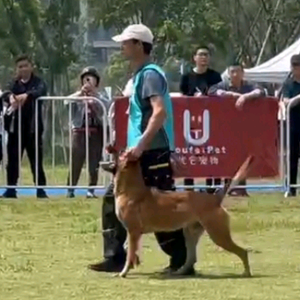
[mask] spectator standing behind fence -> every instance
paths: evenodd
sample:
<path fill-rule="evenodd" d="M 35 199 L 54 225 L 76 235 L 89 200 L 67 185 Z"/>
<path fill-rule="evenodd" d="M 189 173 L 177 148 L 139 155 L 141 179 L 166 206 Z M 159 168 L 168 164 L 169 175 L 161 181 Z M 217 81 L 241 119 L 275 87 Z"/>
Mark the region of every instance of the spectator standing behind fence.
<path fill-rule="evenodd" d="M 33 64 L 28 55 L 22 55 L 16 59 L 16 78 L 10 83 L 9 83 L 4 91 L 5 96 L 3 97 L 8 106 L 4 118 L 4 125 L 5 129 L 8 133 L 7 154 L 8 158 L 7 167 L 7 185 L 12 186 L 17 185 L 19 174 L 19 141 L 18 136 L 21 135 L 21 143 L 20 148 L 22 157 L 24 150 L 26 150 L 35 184 L 37 175 L 37 184 L 40 186 L 46 186 L 46 178 L 42 163 L 43 159 L 43 148 L 42 135 L 43 131 L 42 110 L 42 101 L 37 101 L 38 98 L 47 94 L 47 87 L 43 80 L 34 74 L 33 69 Z M 6 198 L 17 198 L 17 194 L 15 188 L 8 188 L 2 196 Z M 39 188 L 36 194 L 38 198 L 48 198 L 43 188 Z M 38 174 L 36 174 L 36 129 L 37 131 L 38 146 L 37 153 L 38 157 L 37 166 Z M 38 131 L 35 125 L 35 115 L 36 105 L 38 105 Z M 18 121 L 19 123 L 19 112 L 21 117 L 20 123 L 21 131 L 19 133 Z"/>
<path fill-rule="evenodd" d="M 300 106 L 299 102 L 300 98 L 300 55 L 297 54 L 291 57 L 291 77 L 287 79 L 283 85 L 282 94 L 283 92 L 283 100 L 285 104 L 288 104 L 291 98 L 297 97 L 298 98 L 291 107 L 290 114 L 290 144 L 288 145 L 290 149 L 290 184 L 297 184 L 298 164 L 299 157 L 300 129 Z M 296 196 L 297 192 L 297 188 L 290 188 L 290 190 L 286 192 L 286 196 L 291 197 Z"/>
<path fill-rule="evenodd" d="M 87 107 L 88 125 L 89 165 L 89 186 L 97 186 L 99 166 L 102 157 L 103 143 L 103 110 L 101 104 L 94 99 L 90 99 L 88 100 L 76 101 L 68 100 L 64 101 L 66 105 L 71 105 L 72 119 L 72 170 L 71 174 L 69 173 L 67 185 L 75 186 L 78 182 L 82 168 L 86 158 L 86 121 L 85 119 Z M 89 96 L 97 98 L 104 103 L 107 109 L 109 103 L 98 91 L 100 83 L 100 75 L 94 67 L 87 67 L 82 72 L 80 76 L 81 84 L 81 90 L 70 96 L 71 97 L 76 97 Z M 96 198 L 94 191 L 94 189 L 89 189 L 87 193 L 87 198 Z M 74 189 L 69 189 L 67 196 L 69 198 L 74 198 Z"/>
<path fill-rule="evenodd" d="M 0 89 L 0 148 L 0 163 L 2 162 L 3 156 L 3 137 L 4 139 L 3 135 L 2 137 L 4 129 L 3 126 L 3 120 L 4 108 L 2 95 L 3 95 L 1 88 Z"/>
<path fill-rule="evenodd" d="M 214 85 L 222 81 L 221 74 L 209 68 L 211 54 L 209 49 L 206 45 L 198 48 L 195 52 L 194 57 L 195 66 L 192 71 L 188 73 L 183 75 L 181 79 L 180 88 L 182 94 L 188 96 L 194 96 L 207 95 L 209 88 Z M 184 183 L 187 186 L 193 186 L 195 181 L 191 178 L 185 178 Z M 211 186 L 213 183 L 212 179 L 206 179 L 206 186 Z M 220 185 L 222 180 L 216 178 L 214 180 L 214 185 Z M 208 189 L 208 192 L 213 193 L 215 189 Z"/>
<path fill-rule="evenodd" d="M 228 69 L 229 81 L 223 81 L 212 87 L 210 89 L 208 93 L 209 95 L 228 96 L 233 97 L 238 100 L 236 102 L 236 108 L 241 109 L 246 101 L 252 100 L 261 97 L 265 97 L 265 90 L 257 85 L 253 85 L 249 84 L 243 80 L 244 74 L 244 70 L 242 64 L 235 62 L 230 65 Z M 245 188 L 242 189 L 233 189 L 228 193 L 232 196 L 249 196 Z M 239 182 L 239 185 L 246 185 L 246 180 Z"/>

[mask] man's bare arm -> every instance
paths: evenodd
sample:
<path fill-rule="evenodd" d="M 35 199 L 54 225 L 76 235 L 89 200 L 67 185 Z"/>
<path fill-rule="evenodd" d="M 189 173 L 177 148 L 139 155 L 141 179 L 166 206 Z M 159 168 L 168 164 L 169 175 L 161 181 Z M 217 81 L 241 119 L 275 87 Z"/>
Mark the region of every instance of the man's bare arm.
<path fill-rule="evenodd" d="M 265 96 L 265 92 L 261 89 L 257 88 L 255 89 L 251 92 L 244 94 L 245 99 L 248 100 L 256 99 L 260 97 L 264 97 Z"/>
<path fill-rule="evenodd" d="M 290 99 L 288 98 L 284 98 L 284 100 L 283 100 L 286 105 L 288 105 L 291 101 L 292 103 L 290 107 L 292 107 L 290 108 L 297 106 L 300 102 L 300 94 L 299 94 L 294 97 Z"/>

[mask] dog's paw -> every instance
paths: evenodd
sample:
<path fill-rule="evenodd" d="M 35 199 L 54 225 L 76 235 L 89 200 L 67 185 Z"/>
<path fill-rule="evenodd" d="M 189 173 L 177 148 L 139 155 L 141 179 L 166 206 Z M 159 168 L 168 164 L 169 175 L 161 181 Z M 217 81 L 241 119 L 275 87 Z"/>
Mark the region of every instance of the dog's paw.
<path fill-rule="evenodd" d="M 122 272 L 120 273 L 118 273 L 114 275 L 114 277 L 125 278 L 127 274 L 128 273 Z"/>
<path fill-rule="evenodd" d="M 139 266 L 141 263 L 139 256 L 137 254 L 135 255 L 134 264 L 135 266 Z M 132 267 L 133 269 L 133 266 Z"/>
<path fill-rule="evenodd" d="M 242 275 L 242 277 L 247 278 L 251 278 L 252 276 L 251 272 L 249 271 L 244 271 Z"/>

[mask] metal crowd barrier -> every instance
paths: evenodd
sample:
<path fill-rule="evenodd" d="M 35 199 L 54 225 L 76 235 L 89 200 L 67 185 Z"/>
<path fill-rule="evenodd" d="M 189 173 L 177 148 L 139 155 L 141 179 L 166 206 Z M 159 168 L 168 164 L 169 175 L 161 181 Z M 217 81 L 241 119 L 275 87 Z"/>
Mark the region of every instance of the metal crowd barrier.
<path fill-rule="evenodd" d="M 103 138 L 102 161 L 108 161 L 108 156 L 105 150 L 108 140 L 107 131 L 108 133 L 108 120 L 106 107 L 102 101 L 95 97 L 80 97 L 60 96 L 58 97 L 48 96 L 37 98 L 37 103 L 35 107 L 35 173 L 36 173 L 34 186 L 30 185 L 22 185 L 22 174 L 21 170 L 22 162 L 22 152 L 21 119 L 21 109 L 18 110 L 18 145 L 19 179 L 18 178 L 19 185 L 14 186 L 5 184 L 2 188 L 32 189 L 44 188 L 47 189 L 91 189 L 89 188 L 99 189 L 104 188 L 106 184 L 93 186 L 85 185 L 78 185 L 74 186 L 70 185 L 62 185 L 48 184 L 45 186 L 39 186 L 38 183 L 39 179 L 38 164 L 39 155 L 38 150 L 38 135 L 39 131 L 38 112 L 39 102 L 44 101 L 51 101 L 52 105 L 52 173 L 55 178 L 55 138 L 55 124 L 56 120 L 55 111 L 55 106 L 58 101 L 73 102 L 85 101 L 85 120 L 88 120 L 88 103 L 84 100 L 92 100 L 97 102 L 101 106 L 103 114 L 102 120 L 103 130 Z M 70 182 L 72 182 L 72 139 L 72 105 L 68 105 L 68 116 L 69 154 L 69 166 Z M 85 128 L 85 153 L 86 175 L 88 181 L 90 168 L 89 161 L 89 131 L 88 124 L 86 121 Z M 3 150 L 5 150 L 5 143 L 3 138 Z M 2 127 L 2 132 L 4 135 L 3 125 Z M 66 177 L 64 181 L 68 181 Z M 46 178 L 47 180 L 47 173 Z"/>
<path fill-rule="evenodd" d="M 55 113 L 55 106 L 58 101 L 74 101 L 93 100 L 100 104 L 103 111 L 103 140 L 102 161 L 107 161 L 112 158 L 106 153 L 105 148 L 108 142 L 112 142 L 114 139 L 114 126 L 113 122 L 115 105 L 112 103 L 108 111 L 107 110 L 103 102 L 94 97 L 70 97 L 66 96 L 52 97 L 51 96 L 38 98 L 36 102 L 45 101 L 51 101 L 52 107 L 52 159 L 51 163 L 53 176 L 55 176 L 55 122 L 56 118 Z M 284 144 L 284 120 L 280 120 L 279 154 L 279 159 L 280 179 L 278 183 L 270 184 L 251 184 L 244 186 L 240 186 L 234 187 L 239 189 L 244 188 L 251 190 L 277 189 L 286 191 L 291 186 L 289 172 L 290 168 L 289 159 L 290 151 L 288 146 L 289 144 L 289 134 L 290 128 L 288 120 L 289 120 L 289 111 L 292 100 L 287 110 L 287 142 L 286 169 L 285 171 Z M 45 186 L 38 186 L 38 151 L 35 151 L 35 166 L 36 176 L 35 185 L 22 185 L 22 180 L 21 165 L 22 160 L 21 151 L 21 137 L 20 133 L 18 137 L 19 143 L 18 147 L 19 173 L 19 181 L 20 185 L 12 186 L 3 185 L 2 188 L 7 188 L 30 189 L 35 188 L 58 189 L 86 189 L 93 188 L 100 189 L 105 187 L 105 184 L 96 186 L 80 185 L 75 186 L 67 185 L 62 185 L 48 184 Z M 68 128 L 69 138 L 69 171 L 72 175 L 72 127 L 71 129 L 72 112 L 71 105 L 68 105 L 68 120 L 69 124 Z M 86 169 L 86 177 L 89 178 L 89 139 L 87 138 L 89 133 L 87 124 L 86 122 L 85 131 L 86 139 L 85 137 Z M 204 184 L 196 184 L 192 186 L 186 186 L 181 184 L 177 184 L 176 187 L 180 189 L 190 188 L 200 189 L 209 187 Z M 38 129 L 38 106 L 36 104 L 35 121 L 36 129 Z M 35 144 L 37 150 L 38 148 L 38 130 L 35 130 Z M 21 110 L 18 110 L 19 117 L 18 128 L 19 134 L 21 131 L 21 121 L 20 123 Z M 85 101 L 85 118 L 88 119 L 87 104 Z M 215 188 L 222 187 L 222 185 L 213 185 L 208 188 Z M 4 134 L 3 137 L 3 147 L 4 143 Z M 109 133 L 109 137 L 108 139 L 107 133 Z M 299 187 L 300 185 L 295 185 Z"/>
<path fill-rule="evenodd" d="M 280 127 L 279 144 L 279 172 L 280 176 L 279 183 L 269 184 L 251 184 L 235 186 L 234 189 L 245 189 L 245 188 L 249 190 L 265 190 L 267 189 L 283 191 L 285 192 L 287 190 L 286 179 L 287 176 L 285 170 L 285 160 L 284 155 L 285 157 L 284 144 L 284 120 L 281 119 L 279 123 Z M 213 184 L 209 186 L 208 186 L 204 184 L 196 184 L 192 186 L 180 185 L 176 185 L 176 188 L 181 189 L 192 188 L 196 189 L 213 188 L 221 188 L 224 186 L 222 185 L 217 185 Z"/>
<path fill-rule="evenodd" d="M 286 191 L 287 188 L 286 183 L 285 160 L 285 152 L 284 133 L 285 135 L 284 126 L 284 120 L 280 117 L 279 124 L 280 128 L 279 129 L 279 174 L 280 174 L 278 183 L 270 184 L 249 184 L 245 185 L 235 186 L 234 189 L 242 189 L 246 188 L 250 190 L 264 190 L 269 189 L 273 190 Z M 213 184 L 209 186 L 202 184 L 195 184 L 191 186 L 188 186 L 180 184 L 176 184 L 176 189 L 195 189 L 216 188 L 220 188 L 224 185 L 217 185 Z M 114 131 L 112 119 L 114 112 L 115 107 L 115 103 L 112 103 L 108 112 L 110 128 L 110 136 L 113 137 Z M 118 101 L 122 101 L 120 98 Z"/>

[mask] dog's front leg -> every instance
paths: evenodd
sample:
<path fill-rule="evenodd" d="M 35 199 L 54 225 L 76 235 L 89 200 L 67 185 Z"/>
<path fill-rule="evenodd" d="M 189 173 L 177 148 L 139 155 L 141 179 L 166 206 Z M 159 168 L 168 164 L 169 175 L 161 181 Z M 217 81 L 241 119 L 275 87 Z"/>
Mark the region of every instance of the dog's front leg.
<path fill-rule="evenodd" d="M 121 277 L 126 277 L 126 276 L 129 271 L 129 270 L 133 268 L 135 264 L 139 264 L 139 259 L 137 255 L 138 245 L 139 240 L 141 236 L 141 234 L 140 233 L 132 232 L 128 231 L 128 248 L 126 262 L 124 267 L 122 271 L 117 275 Z"/>

